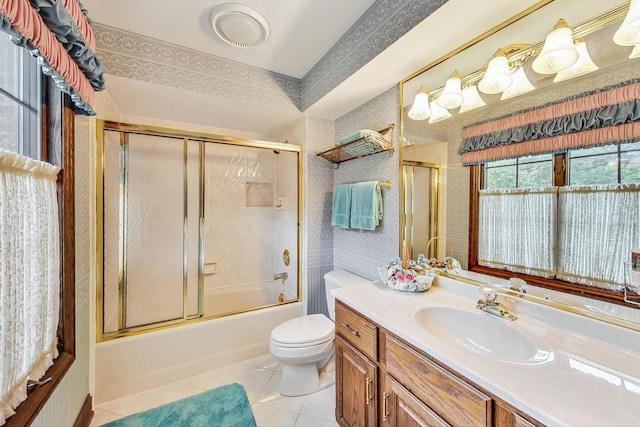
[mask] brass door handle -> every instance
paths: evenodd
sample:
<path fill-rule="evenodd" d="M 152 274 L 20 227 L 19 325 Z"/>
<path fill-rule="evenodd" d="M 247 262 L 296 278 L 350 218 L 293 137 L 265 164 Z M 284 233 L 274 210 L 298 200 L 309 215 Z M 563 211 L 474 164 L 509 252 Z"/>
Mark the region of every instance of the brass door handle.
<path fill-rule="evenodd" d="M 384 391 L 382 396 L 383 400 L 382 417 L 383 422 L 384 421 L 387 421 L 389 415 L 387 407 L 387 402 L 389 395 L 389 393 L 385 392 Z"/>
<path fill-rule="evenodd" d="M 366 404 L 369 405 L 373 398 L 372 399 L 371 391 L 370 387 L 373 381 L 371 378 L 366 378 Z"/>

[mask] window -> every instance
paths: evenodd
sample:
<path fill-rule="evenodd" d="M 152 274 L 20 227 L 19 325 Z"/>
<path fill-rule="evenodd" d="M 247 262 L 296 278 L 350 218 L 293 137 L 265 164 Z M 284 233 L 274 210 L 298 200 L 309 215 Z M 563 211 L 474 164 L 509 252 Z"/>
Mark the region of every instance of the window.
<path fill-rule="evenodd" d="M 511 159 L 502 160 L 487 163 L 485 169 L 486 176 L 485 181 L 485 189 L 492 189 L 517 188 L 548 186 L 552 185 L 552 154 L 544 154 Z"/>
<path fill-rule="evenodd" d="M 537 285 L 578 292 L 600 298 L 621 301 L 621 288 L 630 284 L 624 256 L 633 248 L 640 246 L 640 215 L 638 209 L 640 202 L 640 140 L 582 149 L 569 150 L 563 153 L 538 155 L 488 162 L 472 169 L 478 178 L 474 180 L 475 195 L 472 199 L 472 219 L 470 269 L 503 277 L 526 275 L 526 280 Z"/>
<path fill-rule="evenodd" d="M 44 404 L 73 362 L 75 353 L 74 260 L 74 184 L 72 143 L 73 139 L 73 108 L 70 98 L 59 90 L 51 78 L 42 75 L 36 59 L 24 49 L 16 47 L 5 34 L 0 33 L 0 82 L 0 148 L 51 163 L 62 168 L 58 176 L 57 186 L 60 227 L 60 310 L 58 326 L 58 357 L 42 378 L 52 378 L 47 384 L 35 387 L 29 391 L 27 398 L 6 421 L 5 426 L 23 426 L 31 424 Z"/>
<path fill-rule="evenodd" d="M 569 165 L 569 185 L 613 184 L 626 183 L 640 183 L 640 141 L 629 143 L 622 143 L 577 150 L 568 151 Z"/>
<path fill-rule="evenodd" d="M 27 50 L 15 46 L 5 34 L 0 34 L 0 57 L 5 58 L 0 64 L 0 149 L 16 152 L 37 159 L 41 159 L 40 146 L 38 139 L 39 134 L 40 84 L 40 71 L 36 59 L 30 56 Z"/>

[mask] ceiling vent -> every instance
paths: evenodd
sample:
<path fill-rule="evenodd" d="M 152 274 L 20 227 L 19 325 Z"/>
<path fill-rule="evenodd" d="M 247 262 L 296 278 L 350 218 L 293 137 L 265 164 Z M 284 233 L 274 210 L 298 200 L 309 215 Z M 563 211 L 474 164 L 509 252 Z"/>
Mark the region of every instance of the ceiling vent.
<path fill-rule="evenodd" d="M 216 34 L 226 43 L 232 46 L 245 49 L 257 47 L 263 44 L 267 39 L 269 35 L 269 25 L 265 18 L 256 11 L 245 5 L 233 3 L 224 3 L 213 8 L 210 15 L 211 24 Z"/>

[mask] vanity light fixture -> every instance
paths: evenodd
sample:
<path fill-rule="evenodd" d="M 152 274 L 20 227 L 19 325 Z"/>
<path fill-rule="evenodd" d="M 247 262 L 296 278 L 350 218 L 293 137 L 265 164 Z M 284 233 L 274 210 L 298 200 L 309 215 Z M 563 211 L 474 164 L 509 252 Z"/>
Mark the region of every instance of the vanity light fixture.
<path fill-rule="evenodd" d="M 476 85 L 471 85 L 463 88 L 462 91 L 462 97 L 463 99 L 462 104 L 460 107 L 459 113 L 463 113 L 486 105 L 485 101 L 481 97 L 479 93 Z"/>
<path fill-rule="evenodd" d="M 578 61 L 568 68 L 557 73 L 553 81 L 556 82 L 564 81 L 572 78 L 587 74 L 594 71 L 598 70 L 599 68 L 592 60 L 587 49 L 586 44 L 583 39 L 577 39 L 575 46 L 579 53 L 579 57 Z"/>
<path fill-rule="evenodd" d="M 447 109 L 455 109 L 461 106 L 463 100 L 461 88 L 461 81 L 460 76 L 457 70 L 454 71 L 446 82 L 443 90 L 436 100 L 437 104 L 441 107 Z"/>
<path fill-rule="evenodd" d="M 640 43 L 640 0 L 631 0 L 630 2 L 628 11 L 622 23 L 616 32 L 614 33 L 613 40 L 616 44 L 623 46 L 631 46 Z"/>
<path fill-rule="evenodd" d="M 430 104 L 431 113 L 431 117 L 429 119 L 429 123 L 435 123 L 447 119 L 451 117 L 451 115 L 448 110 L 442 107 L 438 104 L 436 100 L 432 100 Z"/>
<path fill-rule="evenodd" d="M 521 65 L 512 75 L 513 79 L 513 83 L 503 92 L 500 99 L 503 100 L 509 99 L 531 91 L 535 89 L 535 88 L 531 83 L 525 73 L 524 69 Z"/>
<path fill-rule="evenodd" d="M 505 51 L 502 49 L 498 49 L 490 60 L 484 75 L 478 84 L 478 89 L 485 94 L 497 94 L 502 92 L 508 88 L 512 84 L 513 80 L 509 68 L 508 60 Z"/>
<path fill-rule="evenodd" d="M 543 74 L 554 74 L 560 71 L 568 68 L 578 61 L 579 54 L 574 45 L 573 39 L 572 30 L 564 19 L 559 19 L 551 32 L 547 35 L 542 49 L 532 64 L 532 68 L 536 73 Z"/>
<path fill-rule="evenodd" d="M 425 120 L 430 117 L 431 113 L 429 106 L 428 94 L 424 88 L 425 87 L 420 87 L 420 88 L 414 99 L 414 102 L 408 114 L 409 118 L 413 120 Z"/>
<path fill-rule="evenodd" d="M 552 82 L 558 82 L 586 74 L 600 69 L 592 60 L 583 38 L 604 28 L 613 23 L 624 21 L 617 33 L 630 34 L 634 32 L 639 38 L 629 44 L 633 49 L 628 58 L 640 58 L 640 0 L 631 0 L 575 25 L 572 29 L 564 19 L 560 19 L 544 40 L 529 44 L 509 44 L 497 50 L 486 65 L 462 77 L 455 70 L 444 85 L 428 92 L 421 87 L 407 116 L 416 121 L 429 119 L 429 123 L 434 123 L 448 118 L 457 113 L 462 113 L 478 108 L 495 101 L 497 97 L 489 97 L 483 96 L 501 94 L 500 100 L 506 100 L 536 89 L 529 78 L 544 85 L 552 80 L 545 77 L 533 76 L 530 71 L 543 75 L 556 74 Z M 530 68 L 524 65 L 532 61 Z M 448 112 L 458 108 L 457 112 Z"/>

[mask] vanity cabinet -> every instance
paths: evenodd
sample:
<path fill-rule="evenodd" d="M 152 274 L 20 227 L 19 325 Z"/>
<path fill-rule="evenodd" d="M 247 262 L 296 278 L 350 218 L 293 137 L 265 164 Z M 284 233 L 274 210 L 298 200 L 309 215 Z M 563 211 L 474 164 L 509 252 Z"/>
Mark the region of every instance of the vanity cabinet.
<path fill-rule="evenodd" d="M 377 419 L 377 366 L 338 335 L 335 342 L 336 350 L 336 418 L 339 424 L 346 426 L 378 426 Z"/>
<path fill-rule="evenodd" d="M 509 405 L 501 401 L 450 370 L 445 366 L 345 305 L 340 300 L 336 300 L 336 419 L 341 426 L 380 426 L 399 427 L 422 426 L 463 426 L 528 427 L 541 425 Z"/>

